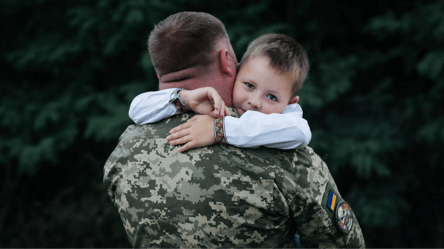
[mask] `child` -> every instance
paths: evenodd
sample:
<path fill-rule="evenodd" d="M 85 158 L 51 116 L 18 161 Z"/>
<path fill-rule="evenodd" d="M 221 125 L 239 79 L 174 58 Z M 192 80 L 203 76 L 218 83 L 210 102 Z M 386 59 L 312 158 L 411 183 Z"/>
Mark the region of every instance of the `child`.
<path fill-rule="evenodd" d="M 297 95 L 308 72 L 308 62 L 306 54 L 300 46 L 292 39 L 284 35 L 274 34 L 268 34 L 255 39 L 249 46 L 240 63 L 233 91 L 233 106 L 240 118 L 228 116 L 230 112 L 214 89 L 209 87 L 189 91 L 182 89 L 167 89 L 155 92 L 144 93 L 137 96 L 131 104 L 129 115 L 133 121 L 139 124 L 153 123 L 162 119 L 188 110 L 192 110 L 200 114 L 209 114 L 214 117 L 206 116 L 196 116 L 185 123 L 171 130 L 171 135 L 166 138 L 173 145 L 186 144 L 179 149 L 179 153 L 194 148 L 207 146 L 217 143 L 226 143 L 241 147 L 252 147 L 265 146 L 270 148 L 289 149 L 302 147 L 308 144 L 311 138 L 311 132 L 307 122 L 302 117 L 302 108 L 296 103 L 300 100 Z M 175 100 L 175 105 L 171 104 Z"/>

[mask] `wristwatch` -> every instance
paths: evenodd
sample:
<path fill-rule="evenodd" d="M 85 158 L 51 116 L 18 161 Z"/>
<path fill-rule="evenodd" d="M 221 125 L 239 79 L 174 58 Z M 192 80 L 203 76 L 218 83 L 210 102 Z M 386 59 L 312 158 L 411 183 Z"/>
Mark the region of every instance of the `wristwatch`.
<path fill-rule="evenodd" d="M 182 88 L 176 88 L 171 94 L 169 102 L 175 105 L 176 109 L 181 113 L 185 113 L 191 111 L 193 110 L 187 106 L 181 99 L 179 95 L 179 92 L 182 90 L 187 90 Z"/>

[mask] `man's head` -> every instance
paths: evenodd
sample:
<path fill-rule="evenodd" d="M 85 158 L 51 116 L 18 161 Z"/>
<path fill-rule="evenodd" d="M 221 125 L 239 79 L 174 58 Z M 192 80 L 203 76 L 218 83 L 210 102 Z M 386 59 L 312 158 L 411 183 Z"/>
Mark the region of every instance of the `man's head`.
<path fill-rule="evenodd" d="M 241 61 L 238 75 L 235 83 L 233 95 L 233 105 L 241 115 L 248 110 L 253 110 L 268 114 L 271 113 L 281 113 L 285 108 L 289 104 L 297 103 L 299 99 L 298 93 L 307 75 L 309 67 L 307 55 L 300 45 L 290 37 L 278 34 L 268 34 L 260 37 L 251 42 Z"/>
<path fill-rule="evenodd" d="M 213 86 L 219 93 L 227 104 L 231 106 L 232 89 L 237 71 L 237 61 L 226 31 L 222 22 L 215 17 L 207 13 L 189 12 L 181 12 L 168 17 L 159 23 L 151 33 L 148 41 L 148 45 L 151 58 L 153 64 L 160 81 L 159 86 L 160 89 L 179 87 L 190 89 L 194 89 L 206 86 Z"/>

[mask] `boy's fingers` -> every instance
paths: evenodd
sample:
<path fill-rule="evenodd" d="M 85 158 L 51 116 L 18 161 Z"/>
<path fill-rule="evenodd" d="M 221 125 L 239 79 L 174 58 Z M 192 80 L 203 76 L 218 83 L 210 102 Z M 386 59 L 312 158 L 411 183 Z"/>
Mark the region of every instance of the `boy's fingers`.
<path fill-rule="evenodd" d="M 221 99 L 221 103 L 219 111 L 219 117 L 223 117 L 224 115 L 225 110 L 226 106 L 225 108 L 225 104 Z"/>
<path fill-rule="evenodd" d="M 170 134 L 172 134 L 185 129 L 189 128 L 191 125 L 189 123 L 185 123 L 183 124 L 182 124 L 178 126 L 177 126 L 170 130 Z M 191 119 L 187 121 L 193 120 Z"/>
<path fill-rule="evenodd" d="M 170 142 L 186 136 L 190 134 L 190 131 L 187 129 L 183 130 L 181 130 L 170 135 L 166 137 L 167 141 L 171 141 Z"/>
<path fill-rule="evenodd" d="M 174 146 L 177 145 L 188 143 L 190 141 L 190 137 L 188 136 L 184 136 L 186 137 L 183 137 L 171 140 L 170 143 L 170 144 Z"/>
<path fill-rule="evenodd" d="M 218 115 L 219 109 L 219 103 L 217 102 L 215 102 L 213 108 L 214 108 L 213 111 L 215 115 Z"/>
<path fill-rule="evenodd" d="M 225 104 L 221 99 L 218 111 L 218 117 L 223 117 L 223 116 L 225 112 Z"/>
<path fill-rule="evenodd" d="M 225 106 L 225 102 L 223 105 L 223 109 L 221 111 L 221 117 L 222 117 L 226 116 L 228 109 L 226 105 Z"/>
<path fill-rule="evenodd" d="M 214 117 L 214 118 L 218 118 L 218 116 L 215 110 L 211 111 L 208 115 Z"/>
<path fill-rule="evenodd" d="M 231 116 L 231 113 L 229 109 L 227 109 L 229 108 L 225 106 L 225 115 L 223 116 Z"/>
<path fill-rule="evenodd" d="M 224 112 L 224 108 L 225 104 L 223 100 L 221 98 L 219 94 L 214 90 L 211 95 L 213 100 L 214 106 L 215 112 L 216 110 L 215 114 L 220 117 Z"/>
<path fill-rule="evenodd" d="M 222 99 L 219 98 L 219 111 L 218 109 L 219 113 L 218 112 L 219 116 L 220 118 L 224 112 L 225 103 L 224 103 Z"/>
<path fill-rule="evenodd" d="M 212 98 L 214 104 L 213 108 L 214 106 L 214 110 L 216 114 L 220 109 L 220 100 L 216 97 L 213 95 Z"/>
<path fill-rule="evenodd" d="M 186 121 L 189 122 L 193 121 L 197 119 L 198 115 L 196 115 L 194 116 L 188 120 Z"/>
<path fill-rule="evenodd" d="M 193 148 L 194 148 L 191 144 L 193 143 L 189 142 L 187 143 L 179 148 L 178 147 L 178 152 L 182 153 Z"/>
<path fill-rule="evenodd" d="M 172 134 L 182 129 L 182 126 L 181 128 L 182 125 L 178 125 L 180 126 L 175 127 L 172 129 L 171 129 L 169 133 Z"/>

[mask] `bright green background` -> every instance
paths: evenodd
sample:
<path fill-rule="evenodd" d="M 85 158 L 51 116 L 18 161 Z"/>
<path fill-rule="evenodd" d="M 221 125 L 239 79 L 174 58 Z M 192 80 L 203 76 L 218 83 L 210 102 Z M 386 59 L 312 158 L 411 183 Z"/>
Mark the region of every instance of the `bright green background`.
<path fill-rule="evenodd" d="M 118 137 L 131 122 L 127 114 L 131 100 L 139 93 L 156 89 L 157 81 L 146 47 L 147 37 L 154 25 L 171 14 L 185 10 L 203 11 L 213 14 L 225 23 L 239 60 L 249 42 L 261 34 L 276 32 L 292 36 L 307 49 L 311 65 L 310 75 L 302 90 L 300 103 L 313 132 L 311 145 L 329 166 L 343 196 L 352 206 L 362 227 L 368 247 L 444 247 L 444 214 L 442 210 L 444 163 L 444 103 L 441 99 L 444 92 L 444 1 L 362 1 L 294 0 L 216 1 L 178 0 L 171 1 L 115 0 L 1 0 L 0 5 L 1 26 L 0 93 L 0 247 L 129 247 L 122 224 L 102 185 L 103 165 L 117 143 Z"/>

